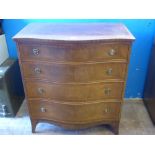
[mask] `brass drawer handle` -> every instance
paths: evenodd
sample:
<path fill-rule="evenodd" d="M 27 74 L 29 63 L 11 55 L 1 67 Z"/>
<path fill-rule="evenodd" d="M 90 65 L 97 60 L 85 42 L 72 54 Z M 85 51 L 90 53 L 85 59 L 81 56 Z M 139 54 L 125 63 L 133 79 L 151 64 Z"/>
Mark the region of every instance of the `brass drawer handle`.
<path fill-rule="evenodd" d="M 39 49 L 35 48 L 32 49 L 34 55 L 39 55 Z"/>
<path fill-rule="evenodd" d="M 40 68 L 36 68 L 34 69 L 35 73 L 40 74 L 41 73 L 41 69 Z"/>
<path fill-rule="evenodd" d="M 112 75 L 112 68 L 110 68 L 106 71 L 107 75 Z"/>
<path fill-rule="evenodd" d="M 114 49 L 110 49 L 108 52 L 109 57 L 110 56 L 112 56 L 116 55 L 116 51 Z"/>
<path fill-rule="evenodd" d="M 104 91 L 105 95 L 110 95 L 111 93 L 111 89 L 110 88 L 106 88 Z"/>
<path fill-rule="evenodd" d="M 45 92 L 46 91 L 42 88 L 38 88 L 38 93 L 40 94 L 44 94 Z"/>
<path fill-rule="evenodd" d="M 43 113 L 47 112 L 46 108 L 42 107 L 41 106 L 40 111 Z"/>

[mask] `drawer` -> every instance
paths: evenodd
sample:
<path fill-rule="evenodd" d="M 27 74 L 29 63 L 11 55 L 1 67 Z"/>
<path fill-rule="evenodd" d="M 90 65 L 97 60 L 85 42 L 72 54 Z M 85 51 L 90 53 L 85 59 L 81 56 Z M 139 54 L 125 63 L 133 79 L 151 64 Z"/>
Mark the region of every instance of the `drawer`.
<path fill-rule="evenodd" d="M 93 83 L 73 84 L 64 84 L 52 83 L 32 81 L 27 81 L 26 84 L 26 88 L 28 97 L 31 98 L 40 98 L 51 99 L 59 101 L 93 101 L 105 99 L 122 99 L 122 94 L 123 90 L 124 82 L 105 82 Z"/>
<path fill-rule="evenodd" d="M 109 79 L 125 79 L 125 76 L 127 64 L 125 63 L 97 63 L 69 64 L 53 64 L 55 63 L 50 64 L 46 63 L 41 63 L 37 62 L 35 63 L 23 63 L 23 68 L 24 76 L 27 78 L 36 78 L 45 79 L 52 82 L 82 82 L 95 81 L 99 81 Z"/>
<path fill-rule="evenodd" d="M 75 62 L 86 61 L 101 61 L 101 62 L 105 60 L 114 60 L 119 59 L 128 60 L 129 52 L 129 46 L 128 44 L 116 43 L 111 44 L 103 43 L 93 43 L 89 44 L 79 43 L 73 43 L 71 44 L 67 44 L 61 45 L 61 44 L 56 46 L 52 45 L 28 44 L 19 44 L 19 48 L 20 54 L 22 60 L 38 60 L 57 61 L 61 61 L 66 62 L 71 61 Z"/>
<path fill-rule="evenodd" d="M 92 104 L 72 105 L 68 104 L 56 103 L 51 101 L 41 100 L 31 100 L 30 102 L 29 100 L 30 113 L 33 118 L 46 119 L 58 121 L 67 122 L 75 122 L 73 123 L 80 122 L 85 122 L 89 121 L 91 122 L 97 120 L 112 119 L 117 120 L 119 119 L 120 107 L 120 102 L 112 103 L 103 102 Z"/>

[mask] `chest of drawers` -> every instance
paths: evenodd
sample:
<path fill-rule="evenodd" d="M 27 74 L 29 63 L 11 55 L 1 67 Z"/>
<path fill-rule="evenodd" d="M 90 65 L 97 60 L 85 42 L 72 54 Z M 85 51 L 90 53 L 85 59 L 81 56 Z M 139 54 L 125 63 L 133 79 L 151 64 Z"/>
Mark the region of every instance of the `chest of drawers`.
<path fill-rule="evenodd" d="M 35 132 L 36 124 L 42 121 L 52 122 L 65 128 L 76 129 L 85 128 L 101 124 L 107 124 L 111 125 L 115 134 L 118 134 L 121 109 L 121 104 L 123 101 L 124 92 L 130 53 L 131 45 L 134 38 L 124 25 L 120 24 L 99 24 L 95 23 L 89 24 L 83 23 L 79 24 L 67 23 L 62 24 L 40 23 L 34 23 L 27 26 L 22 30 L 13 38 L 16 42 L 18 50 L 19 59 L 26 96 L 26 102 L 27 100 L 32 126 L 32 132 Z"/>

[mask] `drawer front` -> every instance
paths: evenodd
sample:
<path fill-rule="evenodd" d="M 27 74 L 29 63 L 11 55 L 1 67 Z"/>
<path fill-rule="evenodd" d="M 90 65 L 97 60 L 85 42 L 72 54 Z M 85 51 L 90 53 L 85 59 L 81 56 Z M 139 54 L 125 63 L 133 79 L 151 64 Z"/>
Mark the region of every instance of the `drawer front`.
<path fill-rule="evenodd" d="M 19 48 L 20 54 L 22 60 L 40 60 L 59 61 L 64 61 L 62 62 L 69 61 L 77 62 L 84 61 L 97 61 L 110 60 L 121 59 L 128 60 L 129 52 L 129 45 L 127 44 L 105 44 L 101 43 L 89 44 L 79 44 L 71 43 L 73 44 L 60 45 L 55 46 L 32 44 L 19 44 Z"/>
<path fill-rule="evenodd" d="M 31 98 L 45 98 L 61 101 L 93 101 L 105 99 L 122 99 L 122 94 L 123 90 L 124 82 L 116 82 L 111 83 L 109 82 L 105 82 L 86 84 L 62 84 L 39 82 L 27 81 L 26 84 L 26 88 L 28 97 Z"/>
<path fill-rule="evenodd" d="M 52 102 L 48 101 L 35 100 L 31 100 L 30 102 L 29 100 L 30 112 L 32 117 L 35 118 L 45 119 L 70 122 L 75 122 L 73 123 L 79 122 L 83 122 L 96 120 L 109 119 L 113 119 L 118 120 L 119 118 L 120 107 L 120 103 L 102 103 L 88 104 L 76 105 L 72 105 L 57 103 Z"/>
<path fill-rule="evenodd" d="M 24 75 L 26 78 L 36 78 L 45 79 L 52 82 L 80 82 L 99 81 L 109 79 L 125 79 L 125 74 L 127 65 L 125 64 L 127 63 L 104 63 L 84 64 L 72 65 L 68 64 L 50 64 L 35 62 L 37 63 L 23 63 L 23 67 Z"/>

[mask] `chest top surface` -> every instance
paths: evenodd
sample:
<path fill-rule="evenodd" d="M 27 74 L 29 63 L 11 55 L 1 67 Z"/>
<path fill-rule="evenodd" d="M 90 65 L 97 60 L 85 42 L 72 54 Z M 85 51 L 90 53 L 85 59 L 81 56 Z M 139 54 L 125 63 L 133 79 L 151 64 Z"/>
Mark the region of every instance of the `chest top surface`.
<path fill-rule="evenodd" d="M 12 38 L 16 41 L 23 40 L 44 40 L 63 41 L 82 41 L 101 40 L 116 40 L 133 41 L 135 38 L 123 24 L 102 23 L 30 23 Z"/>

